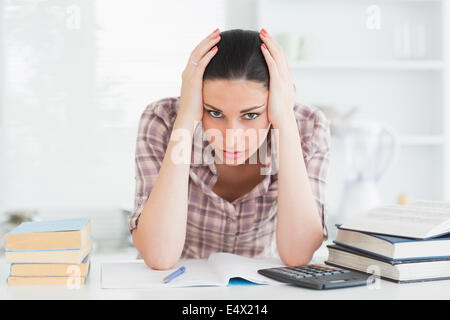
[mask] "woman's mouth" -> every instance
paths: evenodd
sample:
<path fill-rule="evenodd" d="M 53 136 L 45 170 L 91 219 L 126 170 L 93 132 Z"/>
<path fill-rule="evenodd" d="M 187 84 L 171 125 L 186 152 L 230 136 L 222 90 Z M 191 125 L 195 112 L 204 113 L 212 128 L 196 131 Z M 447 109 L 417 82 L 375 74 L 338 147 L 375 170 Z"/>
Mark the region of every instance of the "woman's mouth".
<path fill-rule="evenodd" d="M 239 158 L 243 155 L 244 155 L 245 152 L 243 151 L 234 152 L 230 152 L 223 150 L 223 156 L 226 158 L 235 159 Z"/>

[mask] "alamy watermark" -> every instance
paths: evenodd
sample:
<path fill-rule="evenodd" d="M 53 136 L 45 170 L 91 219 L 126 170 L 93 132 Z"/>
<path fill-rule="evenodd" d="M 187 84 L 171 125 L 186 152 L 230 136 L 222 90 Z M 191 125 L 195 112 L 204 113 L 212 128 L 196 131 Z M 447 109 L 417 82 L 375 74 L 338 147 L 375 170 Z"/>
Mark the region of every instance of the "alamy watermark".
<path fill-rule="evenodd" d="M 366 20 L 366 25 L 367 29 L 372 30 L 380 30 L 381 28 L 381 8 L 377 5 L 371 5 L 366 8 L 367 19 Z"/>
<path fill-rule="evenodd" d="M 366 273 L 371 274 L 366 281 L 366 285 L 369 290 L 378 289 L 382 288 L 381 287 L 381 280 L 380 282 L 381 275 L 381 271 L 379 266 L 377 265 L 369 265 L 366 270 Z"/>
<path fill-rule="evenodd" d="M 77 5 L 71 5 L 66 8 L 66 17 L 65 24 L 66 22 L 66 27 L 71 30 L 79 30 L 81 26 L 81 8 Z"/>
<path fill-rule="evenodd" d="M 259 163 L 263 165 L 259 174 L 266 175 L 276 174 L 277 170 L 277 164 L 278 160 L 276 156 L 279 143 L 279 134 L 278 129 L 272 128 L 257 129 L 251 128 L 245 129 L 225 129 L 225 137 L 219 129 L 214 129 L 200 130 L 196 130 L 197 126 L 201 122 L 194 122 L 194 133 L 193 138 L 191 131 L 183 128 L 174 129 L 171 135 L 171 139 L 177 142 L 170 155 L 171 159 L 174 164 L 206 164 L 214 162 L 217 164 L 237 164 L 242 164 L 248 158 L 248 164 L 257 164 L 259 155 Z M 235 158 L 222 156 L 217 153 L 218 150 L 226 150 L 231 152 L 244 151 L 239 153 L 239 157 Z M 202 148 L 204 139 L 209 142 L 206 148 Z M 268 140 L 270 133 L 270 154 L 268 154 Z M 191 163 L 191 155 L 192 146 L 194 144 L 193 159 Z M 269 167 L 269 160 L 271 165 Z"/>
<path fill-rule="evenodd" d="M 66 273 L 70 275 L 67 279 L 66 283 L 66 287 L 71 290 L 76 289 L 80 289 L 84 281 L 84 277 L 81 276 L 81 270 L 80 266 L 76 265 L 71 265 L 67 267 Z"/>

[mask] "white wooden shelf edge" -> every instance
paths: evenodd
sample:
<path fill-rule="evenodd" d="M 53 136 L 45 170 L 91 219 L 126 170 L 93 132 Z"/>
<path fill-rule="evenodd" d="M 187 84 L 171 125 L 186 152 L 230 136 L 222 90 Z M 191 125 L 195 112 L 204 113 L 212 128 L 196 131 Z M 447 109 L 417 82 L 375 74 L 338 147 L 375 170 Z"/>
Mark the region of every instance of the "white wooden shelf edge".
<path fill-rule="evenodd" d="M 404 146 L 444 146 L 445 144 L 445 139 L 444 135 L 398 135 L 397 140 L 399 145 Z M 339 139 L 335 136 L 331 137 L 334 139 Z"/>
<path fill-rule="evenodd" d="M 356 61 L 335 61 L 306 60 L 302 61 L 291 61 L 290 64 L 293 69 L 308 70 L 320 70 L 322 69 L 337 70 L 341 69 L 346 70 L 407 70 L 416 71 L 425 70 L 423 71 L 432 70 L 441 70 L 443 67 L 443 62 L 439 60 L 392 60 Z"/>
<path fill-rule="evenodd" d="M 398 139 L 400 145 L 444 145 L 445 139 L 443 135 L 401 135 Z"/>

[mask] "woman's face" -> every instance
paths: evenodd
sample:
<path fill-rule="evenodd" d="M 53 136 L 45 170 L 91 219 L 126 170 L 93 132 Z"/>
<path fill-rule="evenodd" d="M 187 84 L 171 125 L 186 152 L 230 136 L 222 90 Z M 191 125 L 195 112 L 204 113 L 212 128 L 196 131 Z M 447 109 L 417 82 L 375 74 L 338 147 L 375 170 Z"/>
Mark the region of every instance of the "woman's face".
<path fill-rule="evenodd" d="M 210 143 L 214 148 L 216 156 L 223 164 L 232 165 L 237 165 L 245 163 L 247 159 L 257 151 L 265 139 L 270 125 L 267 112 L 268 91 L 261 82 L 243 80 L 207 80 L 203 82 L 203 95 L 204 109 L 202 122 L 203 128 Z"/>

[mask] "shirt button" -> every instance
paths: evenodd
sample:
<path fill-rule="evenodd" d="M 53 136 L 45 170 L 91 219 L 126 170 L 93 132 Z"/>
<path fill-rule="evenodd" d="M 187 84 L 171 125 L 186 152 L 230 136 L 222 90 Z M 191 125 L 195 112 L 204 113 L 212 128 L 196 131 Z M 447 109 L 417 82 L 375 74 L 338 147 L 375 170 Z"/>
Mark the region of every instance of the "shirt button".
<path fill-rule="evenodd" d="M 231 218 L 227 217 L 226 220 L 228 223 L 232 223 L 233 221 Z"/>

